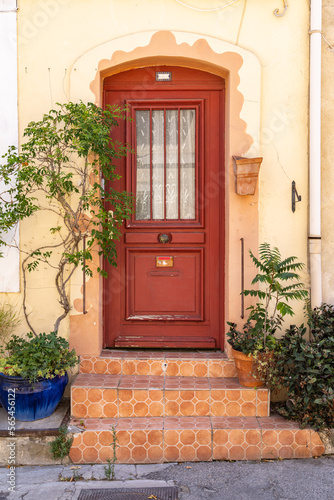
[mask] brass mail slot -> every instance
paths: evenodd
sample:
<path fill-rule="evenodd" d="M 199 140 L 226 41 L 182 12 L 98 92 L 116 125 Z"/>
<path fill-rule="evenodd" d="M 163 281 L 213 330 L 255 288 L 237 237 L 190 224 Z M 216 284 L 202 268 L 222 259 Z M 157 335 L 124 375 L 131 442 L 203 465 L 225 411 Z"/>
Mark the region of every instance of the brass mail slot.
<path fill-rule="evenodd" d="M 173 257 L 171 256 L 158 256 L 160 257 L 156 257 L 156 267 L 163 268 L 173 267 Z"/>

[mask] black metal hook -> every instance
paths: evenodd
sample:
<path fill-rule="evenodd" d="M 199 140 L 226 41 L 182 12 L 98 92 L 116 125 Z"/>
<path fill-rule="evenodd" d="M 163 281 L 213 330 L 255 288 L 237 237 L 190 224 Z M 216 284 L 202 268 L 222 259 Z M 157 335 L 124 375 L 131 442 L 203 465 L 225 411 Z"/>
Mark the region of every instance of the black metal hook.
<path fill-rule="evenodd" d="M 296 203 L 301 201 L 302 198 L 300 194 L 299 196 L 296 187 L 295 181 L 292 181 L 292 212 L 295 212 L 295 205 Z"/>

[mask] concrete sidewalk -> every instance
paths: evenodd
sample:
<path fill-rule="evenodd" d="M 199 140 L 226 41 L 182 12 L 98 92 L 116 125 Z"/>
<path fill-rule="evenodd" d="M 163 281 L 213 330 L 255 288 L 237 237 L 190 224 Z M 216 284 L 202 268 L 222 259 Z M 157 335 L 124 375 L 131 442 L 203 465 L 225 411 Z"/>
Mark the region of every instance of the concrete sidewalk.
<path fill-rule="evenodd" d="M 179 489 L 179 500 L 300 500 L 331 500 L 334 496 L 334 455 L 317 459 L 255 462 L 210 462 L 171 464 L 137 465 L 115 465 L 116 481 L 107 481 L 105 473 L 104 465 L 17 467 L 15 471 L 15 491 L 8 492 L 10 470 L 6 468 L 0 469 L 0 500 L 77 500 L 83 489 L 100 489 L 157 487 L 176 485 Z"/>

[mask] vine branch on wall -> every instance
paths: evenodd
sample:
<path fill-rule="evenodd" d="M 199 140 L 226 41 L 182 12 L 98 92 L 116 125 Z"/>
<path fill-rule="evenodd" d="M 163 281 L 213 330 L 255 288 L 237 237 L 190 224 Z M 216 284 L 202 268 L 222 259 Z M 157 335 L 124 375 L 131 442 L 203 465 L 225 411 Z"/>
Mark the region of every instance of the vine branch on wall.
<path fill-rule="evenodd" d="M 21 220 L 37 216 L 42 212 L 50 213 L 47 226 L 38 225 L 39 238 L 48 244 L 34 246 L 34 237 L 19 249 L 24 255 L 21 266 L 23 283 L 23 309 L 26 321 L 31 331 L 36 334 L 27 310 L 28 274 L 38 270 L 42 264 L 48 267 L 54 276 L 54 284 L 62 311 L 53 322 L 53 330 L 58 331 L 60 323 L 69 313 L 71 309 L 69 291 L 70 280 L 76 268 L 80 266 L 86 275 L 92 276 L 92 247 L 97 244 L 99 254 L 111 264 L 116 265 L 115 240 L 119 239 L 121 222 L 131 215 L 132 196 L 125 192 L 119 192 L 110 187 L 106 189 L 100 178 L 112 181 L 119 178 L 116 168 L 117 159 L 129 152 L 126 146 L 113 142 L 110 134 L 111 128 L 117 126 L 118 120 L 125 118 L 125 111 L 118 107 L 109 107 L 105 111 L 91 103 L 69 103 L 54 108 L 39 121 L 29 123 L 24 132 L 27 141 L 22 145 L 20 154 L 12 145 L 4 156 L 5 162 L 0 168 L 0 179 L 5 188 L 0 195 L 0 245 L 7 245 L 1 237 Z M 105 276 L 103 268 L 97 267 L 97 272 Z M 86 245 L 81 244 L 86 237 Z"/>

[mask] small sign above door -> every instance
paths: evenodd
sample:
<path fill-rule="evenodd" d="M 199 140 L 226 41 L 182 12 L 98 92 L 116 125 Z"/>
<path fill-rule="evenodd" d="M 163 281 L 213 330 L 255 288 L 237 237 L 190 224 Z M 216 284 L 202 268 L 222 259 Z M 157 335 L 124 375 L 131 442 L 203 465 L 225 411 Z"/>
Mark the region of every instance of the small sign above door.
<path fill-rule="evenodd" d="M 160 257 L 156 257 L 156 267 L 163 267 L 161 268 L 173 267 L 173 257 L 171 256 L 158 256 Z"/>
<path fill-rule="evenodd" d="M 168 81 L 172 81 L 172 72 L 156 72 L 156 81 L 158 82 L 164 81 L 162 82 Z"/>

